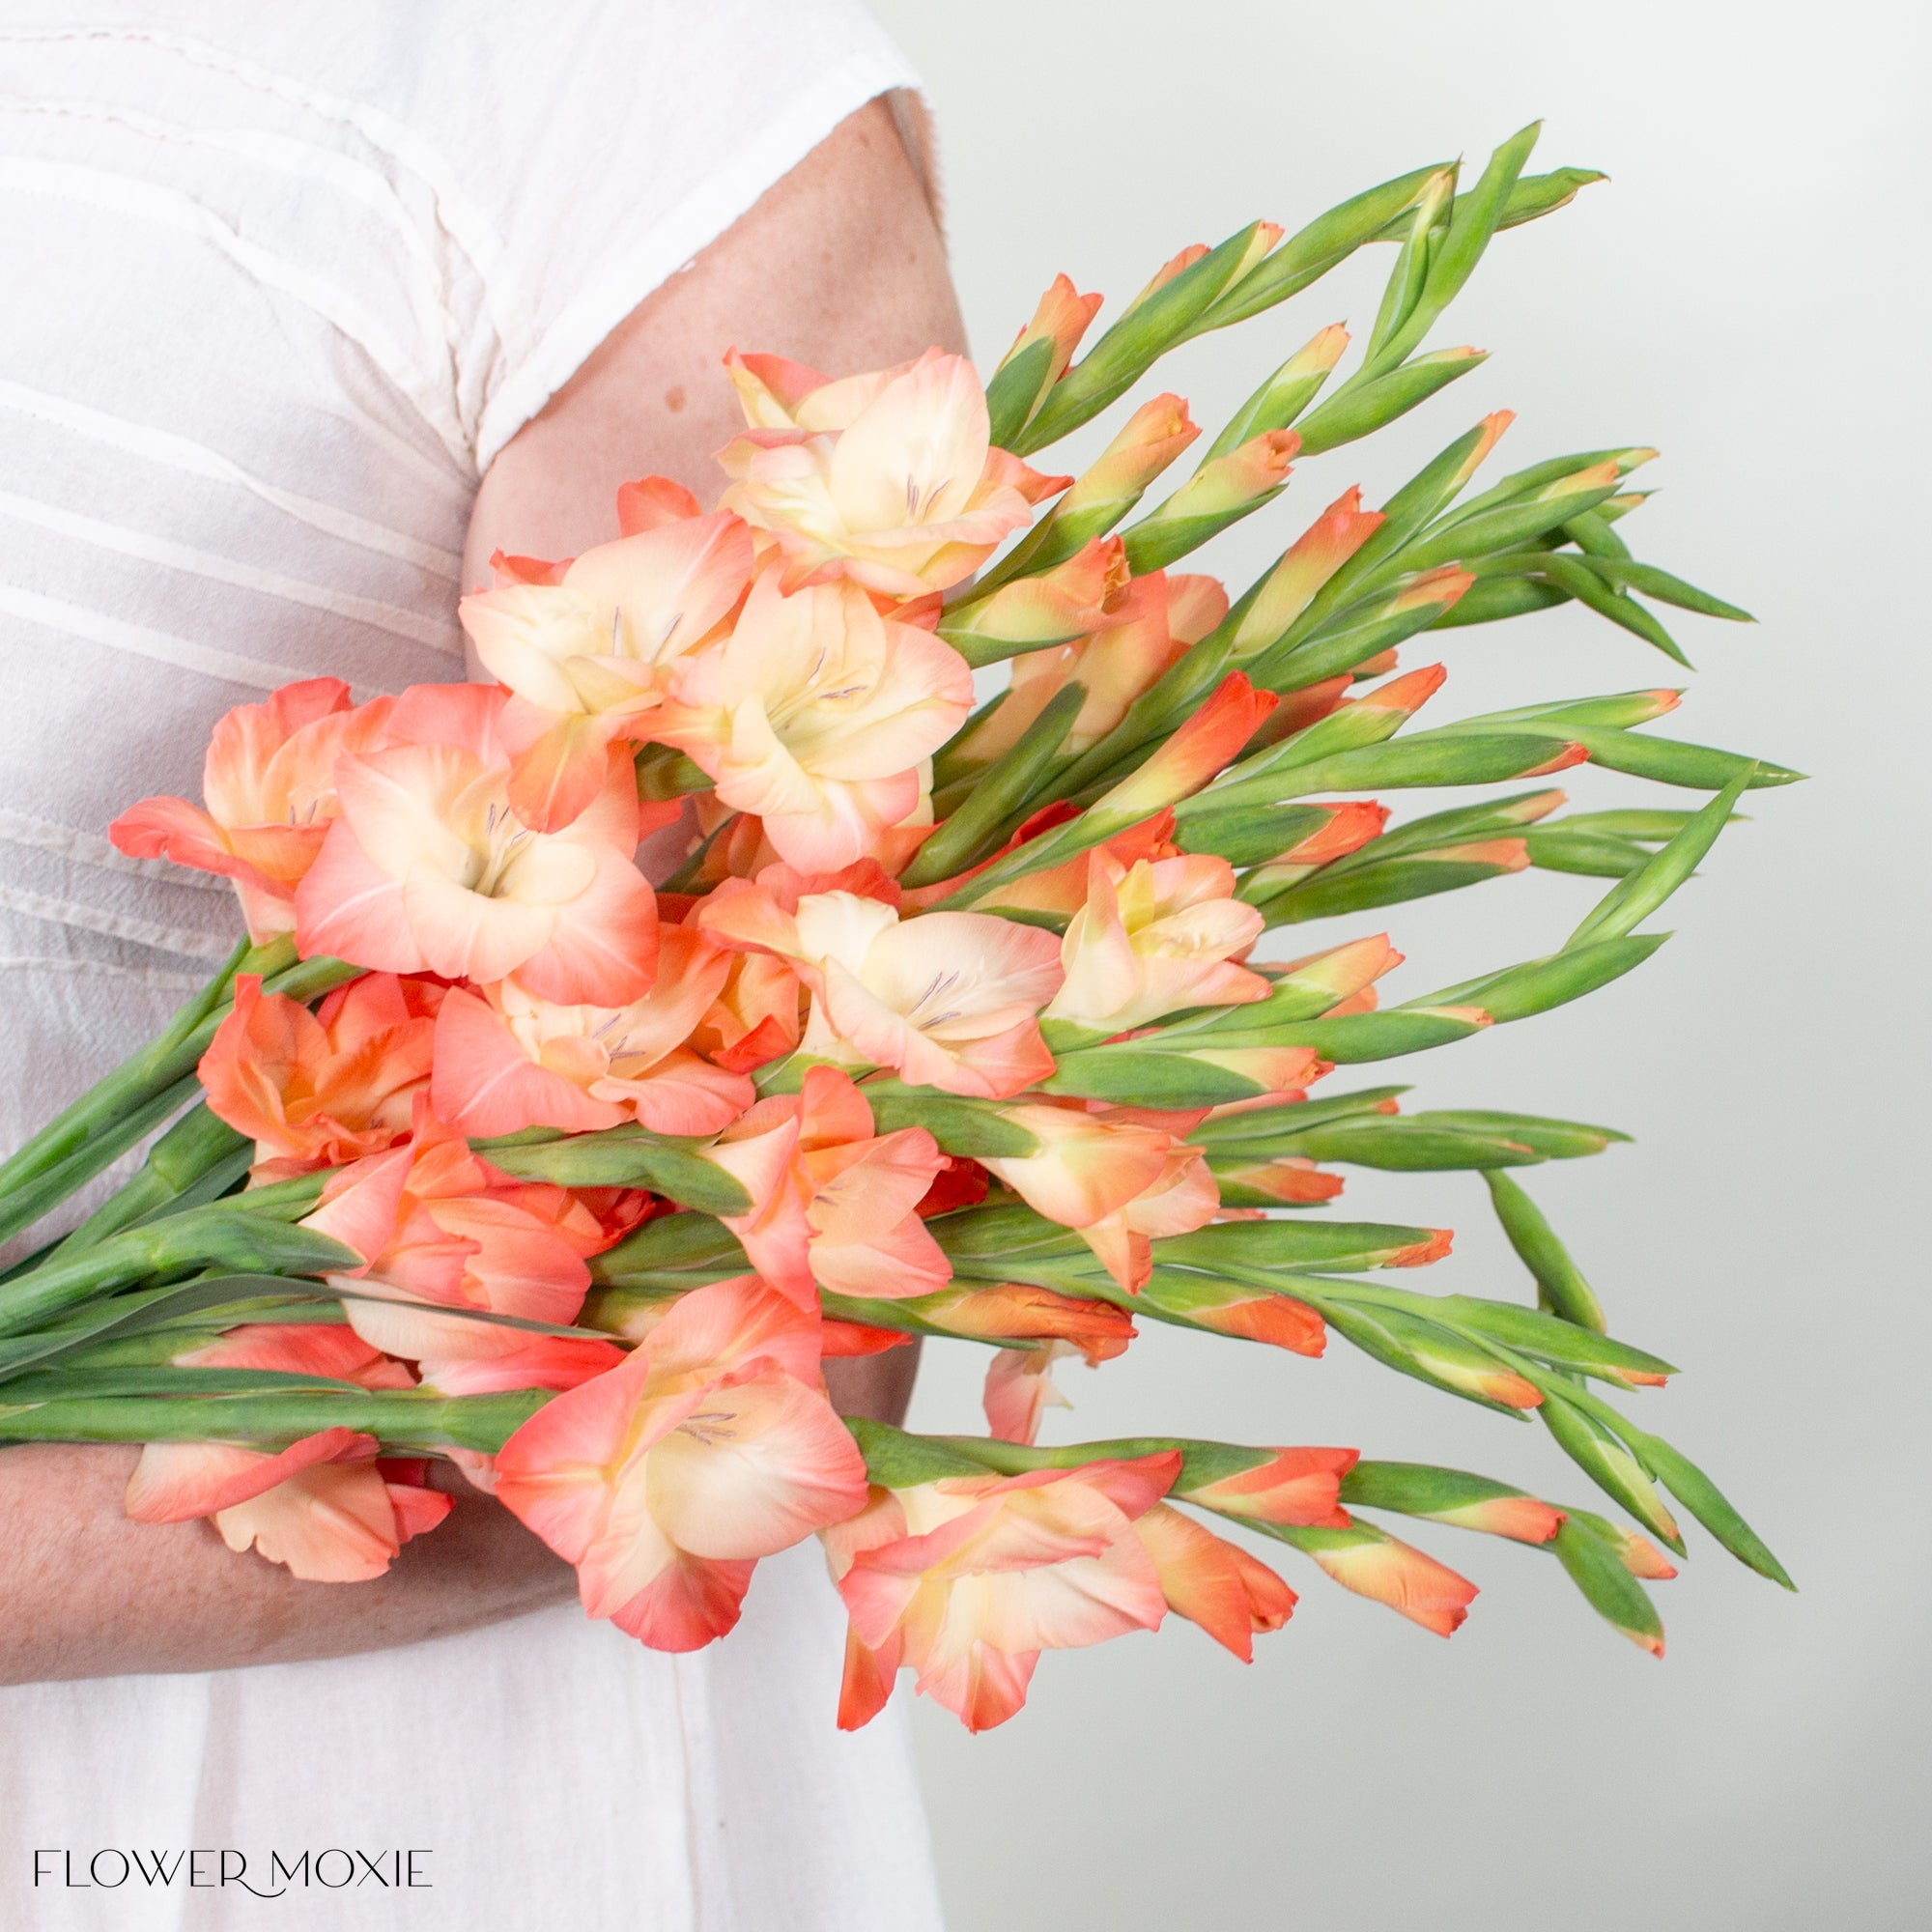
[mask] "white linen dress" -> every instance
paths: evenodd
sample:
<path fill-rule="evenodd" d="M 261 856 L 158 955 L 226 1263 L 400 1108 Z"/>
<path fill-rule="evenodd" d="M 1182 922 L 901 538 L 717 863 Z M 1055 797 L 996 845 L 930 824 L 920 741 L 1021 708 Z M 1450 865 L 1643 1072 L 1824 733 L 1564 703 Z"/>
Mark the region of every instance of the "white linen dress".
<path fill-rule="evenodd" d="M 364 693 L 463 675 L 454 607 L 467 515 L 488 462 L 621 319 L 867 99 L 915 84 L 901 57 L 852 0 L 351 0 L 246 6 L 236 0 L 0 0 L 0 1143 L 9 1147 L 149 1037 L 227 952 L 239 927 L 225 886 L 116 854 L 102 834 L 120 809 L 154 791 L 196 796 L 207 732 L 221 712 L 292 679 L 332 673 Z M 761 1565 L 737 1633 L 693 1657 L 655 1655 L 568 1606 L 432 1643 L 332 1662 L 0 1690 L 0 1926 L 180 1932 L 237 1927 L 692 1932 L 925 1932 L 939 1923 L 923 1821 L 898 1714 L 849 1739 L 834 1729 L 843 1620 L 813 1547 Z M 415 1889 L 388 1889 L 330 1859 L 271 1903 L 215 1879 L 221 1850 L 245 1855 L 249 1873 L 329 1850 L 420 1850 Z M 93 1853 L 204 1851 L 162 1884 Z"/>

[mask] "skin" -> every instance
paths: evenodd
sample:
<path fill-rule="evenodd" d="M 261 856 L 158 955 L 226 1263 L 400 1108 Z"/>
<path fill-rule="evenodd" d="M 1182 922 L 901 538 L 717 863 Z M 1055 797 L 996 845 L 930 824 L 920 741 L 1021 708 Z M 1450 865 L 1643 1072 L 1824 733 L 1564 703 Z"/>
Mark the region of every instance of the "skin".
<path fill-rule="evenodd" d="M 877 101 L 854 114 L 728 231 L 627 318 L 569 383 L 493 462 L 476 497 L 466 554 L 465 585 L 486 585 L 493 550 L 565 556 L 614 534 L 613 497 L 618 483 L 655 470 L 710 500 L 722 481 L 711 458 L 741 423 L 718 358 L 729 345 L 770 350 L 838 375 L 907 359 L 931 344 L 962 349 L 963 334 L 933 213 L 887 106 Z M 409 1545 L 381 1580 L 349 1586 L 298 1582 L 277 1566 L 228 1551 L 210 1522 L 158 1526 L 127 1521 L 121 1501 L 137 1451 L 123 1447 L 34 1444 L 0 1452 L 0 1685 L 342 1657 L 454 1634 L 569 1600 L 575 1576 L 513 1518 L 443 1467 L 433 1478 L 461 1500 L 440 1527 Z M 879 1357 L 828 1364 L 827 1382 L 841 1412 L 900 1419 L 917 1371 L 917 1349 L 903 1347 Z"/>

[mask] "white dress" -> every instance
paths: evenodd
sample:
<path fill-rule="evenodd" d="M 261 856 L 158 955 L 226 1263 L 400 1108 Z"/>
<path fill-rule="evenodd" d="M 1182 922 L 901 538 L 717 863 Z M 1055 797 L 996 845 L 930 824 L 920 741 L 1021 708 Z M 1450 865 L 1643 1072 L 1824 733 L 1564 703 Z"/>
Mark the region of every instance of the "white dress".
<path fill-rule="evenodd" d="M 297 677 L 334 673 L 365 692 L 463 675 L 453 609 L 466 519 L 486 465 L 620 320 L 862 103 L 913 78 L 855 0 L 355 0 L 271 7 L 234 0 L 0 0 L 0 1141 L 9 1146 L 153 1033 L 229 948 L 238 925 L 225 887 L 117 855 L 101 835 L 119 809 L 151 791 L 196 795 L 206 734 L 219 713 Z M 812 1548 L 761 1565 L 737 1633 L 688 1659 L 652 1654 L 569 1606 L 409 1649 L 323 1663 L 0 1690 L 0 1924 L 29 1928 L 570 1928 L 570 1932 L 925 1932 L 939 1918 L 903 1724 L 891 1716 L 852 1739 L 834 1729 L 843 1620 Z M 219 1877 L 221 1851 L 245 1855 L 250 1882 L 309 1853 L 308 1879 L 270 1905 Z M 340 1854 L 415 1849 L 417 1887 L 394 1890 Z M 115 1859 L 202 1849 L 161 1884 Z"/>

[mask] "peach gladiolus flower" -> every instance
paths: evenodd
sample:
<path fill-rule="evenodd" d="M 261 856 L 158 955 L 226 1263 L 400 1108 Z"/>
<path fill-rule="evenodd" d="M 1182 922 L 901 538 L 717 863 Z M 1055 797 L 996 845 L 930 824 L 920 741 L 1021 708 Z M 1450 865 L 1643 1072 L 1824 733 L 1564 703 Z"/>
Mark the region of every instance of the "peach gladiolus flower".
<path fill-rule="evenodd" d="M 699 1288 L 684 1297 L 622 1365 L 554 1399 L 512 1435 L 496 1460 L 497 1497 L 577 1569 L 584 1608 L 660 1650 L 695 1650 L 733 1628 L 755 1562 L 858 1511 L 867 1498 L 864 1458 L 821 1390 L 817 1321 L 753 1276 Z"/>
<path fill-rule="evenodd" d="M 1154 1562 L 1168 1608 L 1193 1622 L 1244 1662 L 1252 1662 L 1252 1635 L 1278 1630 L 1288 1621 L 1297 1601 L 1296 1593 L 1265 1565 L 1168 1504 L 1158 1502 L 1136 1520 L 1134 1529 Z"/>
<path fill-rule="evenodd" d="M 997 1352 L 987 1370 L 982 1395 L 982 1409 L 990 1436 L 997 1440 L 1030 1445 L 1036 1442 L 1039 1426 L 1047 1407 L 1069 1408 L 1073 1406 L 1058 1387 L 1052 1373 L 1060 1357 L 1074 1352 L 1069 1344 L 1051 1342 L 1031 1350 L 1003 1350 Z"/>
<path fill-rule="evenodd" d="M 345 1167 L 327 1183 L 321 1204 L 301 1224 L 342 1242 L 364 1260 L 359 1266 L 327 1278 L 346 1293 L 345 1310 L 355 1331 L 389 1354 L 414 1359 L 469 1358 L 507 1353 L 526 1344 L 527 1332 L 436 1310 L 476 1311 L 562 1325 L 575 1320 L 590 1282 L 585 1257 L 602 1251 L 614 1237 L 586 1207 L 561 1186 L 515 1181 L 483 1160 L 419 1103 L 412 1144 Z"/>
<path fill-rule="evenodd" d="M 627 1358 L 625 1350 L 612 1342 L 584 1337 L 557 1336 L 525 1333 L 511 1351 L 485 1357 L 461 1357 L 421 1363 L 421 1387 L 445 1395 L 460 1396 L 538 1389 L 559 1391 L 574 1388 L 621 1365 Z"/>
<path fill-rule="evenodd" d="M 1293 1447 L 1276 1449 L 1251 1468 L 1179 1492 L 1181 1499 L 1230 1517 L 1287 1526 L 1347 1528 L 1351 1520 L 1339 1502 L 1340 1482 L 1359 1460 L 1359 1452 L 1349 1448 Z"/>
<path fill-rule="evenodd" d="M 756 582 L 728 639 L 680 664 L 670 682 L 670 698 L 652 724 L 653 738 L 685 751 L 713 780 L 721 802 L 762 818 L 766 836 L 788 862 L 808 870 L 835 870 L 867 854 L 885 829 L 911 818 L 923 795 L 922 765 L 966 718 L 973 702 L 972 675 L 962 657 L 929 631 L 880 614 L 856 583 L 826 583 L 784 595 L 774 574 Z"/>
<path fill-rule="evenodd" d="M 632 864 L 641 823 L 631 762 L 613 748 L 598 798 L 560 834 L 533 832 L 515 815 L 508 797 L 510 754 L 498 728 L 506 696 L 497 688 L 473 686 L 415 686 L 396 701 L 384 749 L 340 756 L 335 768 L 342 810 L 297 895 L 298 942 L 304 955 L 332 954 L 377 970 L 495 981 L 516 972 L 525 985 L 548 999 L 616 1006 L 642 996 L 654 978 L 658 922 L 651 889 Z"/>
<path fill-rule="evenodd" d="M 230 877 L 238 894 L 250 937 L 257 945 L 296 929 L 295 893 L 316 858 L 339 808 L 333 769 L 340 753 L 375 752 L 383 743 L 393 700 L 385 696 L 359 707 L 352 705 L 347 684 L 325 677 L 290 684 L 263 703 L 233 708 L 214 726 L 204 763 L 204 810 L 176 798 L 149 797 L 122 814 L 108 831 L 118 848 L 136 858 L 158 858 Z"/>
<path fill-rule="evenodd" d="M 437 1115 L 465 1135 L 496 1136 L 544 1124 L 574 1132 L 603 1129 L 633 1119 L 658 1134 L 715 1135 L 752 1106 L 757 1095 L 749 1078 L 701 1059 L 684 1044 L 724 988 L 734 956 L 694 927 L 672 926 L 661 929 L 658 982 L 642 998 L 619 1008 L 559 1004 L 542 999 L 510 979 L 472 992 L 456 988 L 445 999 L 438 1018 L 432 1097 Z"/>
<path fill-rule="evenodd" d="M 760 1275 L 804 1307 L 815 1306 L 815 1287 L 857 1297 L 900 1298 L 937 1292 L 952 1279 L 951 1265 L 916 1211 L 946 1161 L 928 1131 L 914 1127 L 876 1137 L 871 1108 L 847 1075 L 829 1065 L 809 1068 L 799 1094 L 760 1100 L 708 1151 L 709 1157 L 744 1183 L 755 1206 L 743 1216 L 723 1216 Z"/>
<path fill-rule="evenodd" d="M 232 1327 L 214 1341 L 188 1350 L 170 1358 L 180 1367 L 265 1370 L 323 1377 L 373 1389 L 408 1389 L 416 1382 L 406 1365 L 385 1355 L 344 1323 L 264 1322 Z"/>
<path fill-rule="evenodd" d="M 1102 849 L 1090 855 L 1087 901 L 1069 923 L 1061 945 L 1065 980 L 1042 1016 L 1108 1034 L 1124 1033 L 1185 1008 L 1251 1003 L 1267 997 L 1269 981 L 1235 962 L 1258 941 L 1266 923 L 1260 911 L 1235 898 L 1235 867 L 1219 856 L 1188 855 L 1125 867 Z"/>
<path fill-rule="evenodd" d="M 981 1162 L 1038 1213 L 1080 1234 L 1120 1287 L 1133 1293 L 1146 1284 L 1151 1265 L 1151 1239 L 1194 1231 L 1219 1212 L 1219 1195 L 1202 1151 L 1185 1145 L 1160 1120 L 1130 1109 L 1094 1109 L 1081 1102 L 1033 1101 L 1003 1110 L 1007 1119 L 1033 1133 L 1041 1145 L 1032 1155 L 982 1157 Z M 1199 1114 L 1167 1118 L 1191 1123 Z"/>
<path fill-rule="evenodd" d="M 1131 1293 L 1147 1286 L 1152 1267 L 1151 1240 L 1190 1233 L 1210 1223 L 1221 1210 L 1219 1192 L 1203 1150 L 1176 1142 L 1169 1148 L 1159 1175 L 1134 1197 L 1105 1216 L 1077 1230 L 1117 1284 Z"/>
<path fill-rule="evenodd" d="M 376 1439 L 337 1426 L 301 1439 L 276 1455 L 215 1442 L 156 1442 L 146 1445 L 127 1489 L 128 1517 L 146 1522 L 175 1522 L 210 1516 L 229 1548 L 240 1552 L 251 1548 L 308 1581 L 363 1581 L 383 1575 L 404 1542 L 439 1523 L 451 1508 L 451 1498 L 421 1486 L 422 1463 L 378 1461 Z"/>
<path fill-rule="evenodd" d="M 1140 767 L 1096 801 L 1095 810 L 1111 814 L 1147 816 L 1172 806 L 1207 785 L 1229 766 L 1280 702 L 1274 693 L 1256 690 L 1242 672 L 1230 672 L 1202 705 Z"/>
<path fill-rule="evenodd" d="M 559 831 L 590 804 L 604 781 L 607 748 L 615 738 L 634 743 L 644 733 L 677 662 L 722 637 L 752 578 L 754 554 L 748 526 L 729 513 L 700 514 L 693 498 L 687 514 L 591 549 L 539 582 L 522 577 L 463 598 L 458 612 L 487 669 L 513 693 L 500 728 L 515 753 L 508 785 L 511 804 L 525 823 L 542 831 Z"/>
<path fill-rule="evenodd" d="M 1080 295 L 1065 272 L 1058 274 L 1041 298 L 1032 319 L 1019 332 L 1000 366 L 1011 361 L 1036 341 L 1045 339 L 1053 345 L 1041 386 L 1041 394 L 1064 373 L 1081 338 L 1104 299 L 1099 294 Z"/>
<path fill-rule="evenodd" d="M 778 358 L 726 358 L 753 427 L 719 454 L 733 482 L 720 502 L 777 543 L 792 586 L 838 575 L 902 600 L 949 588 L 969 577 L 1006 537 L 1031 521 L 1034 505 L 1067 480 L 1041 476 L 1006 451 L 991 446 L 985 392 L 967 358 L 934 349 L 897 368 L 834 384 Z"/>
<path fill-rule="evenodd" d="M 1383 1605 L 1434 1634 L 1448 1637 L 1463 1625 L 1479 1586 L 1416 1548 L 1359 1522 L 1333 1542 L 1309 1545 L 1307 1551 L 1333 1581 Z"/>
<path fill-rule="evenodd" d="M 771 954 L 735 952 L 724 986 L 692 1034 L 691 1047 L 727 1071 L 749 1071 L 791 1052 L 801 1037 L 803 993 L 800 980 L 788 962 Z"/>
<path fill-rule="evenodd" d="M 755 884 L 722 885 L 698 915 L 703 927 L 727 945 L 768 952 L 790 962 L 812 994 L 803 1048 L 827 1060 L 893 1068 L 909 1082 L 954 1094 L 996 1098 L 1017 1094 L 1051 1074 L 1053 1063 L 1040 1038 L 1036 1014 L 1060 985 L 1059 941 L 1038 928 L 984 915 L 939 912 L 901 922 L 895 905 L 845 891 L 798 894 L 799 879 L 775 867 Z"/>
<path fill-rule="evenodd" d="M 256 1179 L 280 1179 L 318 1167 L 336 1166 L 392 1146 L 409 1131 L 414 1096 L 428 1086 L 440 987 L 374 973 L 331 992 L 316 1012 L 281 994 L 264 994 L 257 975 L 238 975 L 233 1009 L 217 1030 L 198 1068 L 212 1113 L 257 1143 Z"/>
<path fill-rule="evenodd" d="M 1014 1477 L 955 1476 L 896 1491 L 875 1489 L 864 1514 L 821 1533 L 851 1624 L 838 1719 L 841 1729 L 857 1728 L 881 1710 L 902 1664 L 917 1670 L 916 1689 L 952 1710 L 973 1732 L 1000 1723 L 1019 1710 L 1041 1650 L 1090 1645 L 1131 1631 L 1157 1628 L 1167 1607 L 1157 1568 L 1134 1525 L 1170 1487 L 1181 1463 L 1178 1451 L 1127 1461 L 1100 1461 L 1070 1471 L 1041 1470 Z"/>

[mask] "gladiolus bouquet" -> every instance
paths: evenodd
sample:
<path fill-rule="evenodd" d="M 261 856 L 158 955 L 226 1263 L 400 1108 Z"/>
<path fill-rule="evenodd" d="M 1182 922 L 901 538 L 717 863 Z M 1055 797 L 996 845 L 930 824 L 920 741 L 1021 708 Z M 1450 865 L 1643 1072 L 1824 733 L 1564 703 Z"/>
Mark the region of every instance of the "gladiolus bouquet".
<path fill-rule="evenodd" d="M 493 682 L 368 696 L 314 680 L 228 714 L 213 735 L 201 805 L 150 798 L 114 826 L 122 850 L 228 875 L 248 929 L 230 965 L 158 1039 L 0 1165 L 0 1234 L 17 1236 L 160 1128 L 138 1171 L 86 1218 L 0 1276 L 0 1438 L 142 1442 L 127 1508 L 145 1521 L 210 1518 L 223 1539 L 314 1579 L 371 1578 L 452 1507 L 424 1465 L 446 1458 L 577 1567 L 585 1610 L 659 1649 L 689 1650 L 731 1631 L 758 1560 L 816 1533 L 851 1619 L 840 1724 L 879 1710 L 901 1668 L 976 1730 L 1018 1709 L 1040 1652 L 1189 1618 L 1237 1656 L 1291 1616 L 1295 1592 L 1214 1520 L 1299 1550 L 1336 1581 L 1447 1635 L 1476 1586 L 1377 1521 L 1412 1517 L 1544 1548 L 1615 1629 L 1660 1654 L 1662 1631 L 1645 1589 L 1684 1548 L 1669 1495 L 1745 1564 L 1785 1582 L 1779 1564 L 1702 1471 L 1610 1398 L 1662 1384 L 1671 1365 L 1623 1340 L 1514 1172 L 1604 1150 L 1610 1129 L 1500 1111 L 1401 1112 L 1395 1085 L 1331 1092 L 1335 1070 L 1437 1047 L 1581 997 L 1641 964 L 1665 937 L 1638 929 L 1708 852 L 1745 790 L 1792 781 L 1783 768 L 1644 731 L 1679 698 L 1652 688 L 1438 722 L 1441 666 L 1397 667 L 1417 637 L 1576 601 L 1682 663 L 1654 607 L 1744 617 L 1627 547 L 1637 446 L 1545 457 L 1469 495 L 1509 416 L 1473 425 L 1377 508 L 1344 489 L 1238 596 L 1178 564 L 1290 487 L 1291 468 L 1404 415 L 1482 360 L 1424 340 L 1495 235 L 1565 205 L 1592 174 L 1523 174 L 1534 128 L 1503 145 L 1472 185 L 1431 166 L 1359 194 L 1290 237 L 1264 221 L 1173 258 L 1076 360 L 1100 300 L 1058 280 L 986 384 L 954 354 L 837 381 L 771 355 L 724 357 L 746 415 L 716 508 L 658 476 L 620 491 L 613 539 L 566 561 L 501 554 L 460 616 Z M 1056 1359 L 1117 1357 L 1151 1321 L 1319 1357 L 1331 1331 L 1397 1372 L 1510 1417 L 1533 1415 L 1635 1528 L 1482 1475 L 1316 1447 L 1168 1438 L 1040 1445 Z M 1264 379 L 1206 449 L 1179 397 L 1148 400 L 1079 476 L 1046 474 L 1032 459 L 1127 393 L 1168 349 L 1270 308 L 1369 242 L 1393 242 L 1396 263 L 1359 360 L 1329 326 Z M 1378 932 L 1275 959 L 1265 934 L 1541 867 L 1613 882 L 1582 924 L 1548 954 L 1383 1006 L 1377 987 L 1401 957 Z M 1535 1297 L 1435 1295 L 1406 1273 L 1447 1253 L 1446 1230 L 1333 1219 L 1346 1166 L 1480 1172 Z M 821 1365 L 920 1337 L 986 1347 L 985 1435 L 924 1437 L 834 1412 Z M 1548 777 L 1579 761 L 1712 796 L 1696 809 L 1569 812 Z M 1482 787 L 1469 804 L 1400 818 L 1375 797 L 1412 787 Z M 684 838 L 682 864 L 653 890 L 634 860 L 646 834 Z M 975 671 L 1011 669 L 976 709 Z"/>

